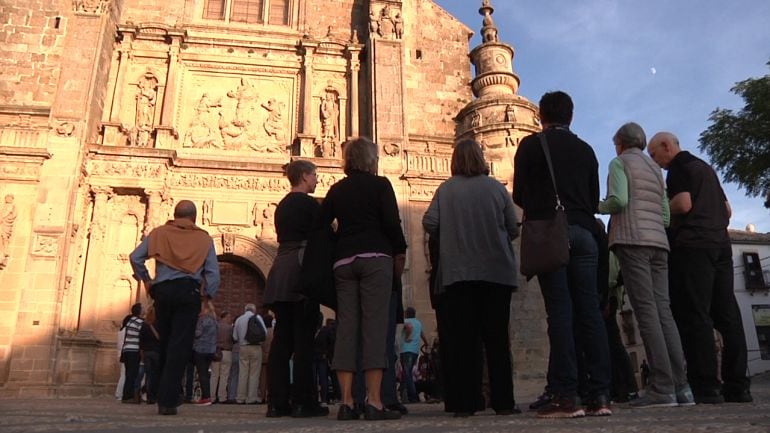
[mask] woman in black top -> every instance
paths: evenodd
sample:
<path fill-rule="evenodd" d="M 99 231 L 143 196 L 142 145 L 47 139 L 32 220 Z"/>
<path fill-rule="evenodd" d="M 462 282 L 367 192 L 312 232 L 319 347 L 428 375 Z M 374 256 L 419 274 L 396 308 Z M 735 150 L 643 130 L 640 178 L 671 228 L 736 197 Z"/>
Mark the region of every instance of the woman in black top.
<path fill-rule="evenodd" d="M 380 390 L 383 371 L 387 366 L 386 341 L 389 307 L 393 278 L 400 278 L 404 266 L 406 245 L 401 226 L 395 193 L 388 179 L 377 175 L 378 148 L 372 141 L 359 137 L 344 144 L 344 170 L 347 177 L 331 187 L 322 205 L 321 222 L 326 225 L 337 219 L 334 272 L 338 306 L 337 317 L 338 325 L 333 364 L 338 376 L 342 392 L 342 403 L 338 415 L 339 420 L 356 419 L 361 415 L 353 409 L 354 403 L 351 390 L 354 372 L 357 368 L 356 353 L 360 348 L 367 390 L 367 404 L 363 415 L 369 420 L 400 418 L 400 413 L 386 411 L 381 403 Z"/>
<path fill-rule="evenodd" d="M 319 305 L 303 296 L 300 289 L 300 274 L 302 257 L 309 233 L 320 210 L 320 205 L 309 194 L 314 192 L 317 183 L 316 166 L 307 160 L 294 160 L 286 168 L 286 174 L 292 186 L 291 190 L 278 204 L 275 214 L 275 224 L 279 246 L 278 253 L 268 276 L 263 303 L 275 313 L 276 323 L 268 358 L 268 387 L 269 405 L 266 417 L 278 417 L 288 415 L 299 417 L 326 416 L 329 408 L 319 406 L 313 374 L 313 349 L 314 337 L 319 314 Z M 293 384 L 290 389 L 289 360 L 293 357 Z"/>

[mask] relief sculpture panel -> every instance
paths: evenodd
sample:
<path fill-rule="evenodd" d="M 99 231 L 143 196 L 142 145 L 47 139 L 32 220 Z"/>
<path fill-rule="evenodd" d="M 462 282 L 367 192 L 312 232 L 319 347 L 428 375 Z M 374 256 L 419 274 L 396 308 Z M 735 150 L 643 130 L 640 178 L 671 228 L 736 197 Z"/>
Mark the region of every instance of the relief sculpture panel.
<path fill-rule="evenodd" d="M 281 158 L 287 156 L 293 133 L 293 120 L 291 116 L 294 98 L 293 77 L 231 76 L 217 76 L 198 74 L 193 76 L 191 88 L 208 90 L 181 92 L 182 97 L 190 99 L 181 103 L 180 129 L 183 137 L 182 147 L 192 149 L 216 149 L 239 152 L 253 152 L 261 156 Z"/>

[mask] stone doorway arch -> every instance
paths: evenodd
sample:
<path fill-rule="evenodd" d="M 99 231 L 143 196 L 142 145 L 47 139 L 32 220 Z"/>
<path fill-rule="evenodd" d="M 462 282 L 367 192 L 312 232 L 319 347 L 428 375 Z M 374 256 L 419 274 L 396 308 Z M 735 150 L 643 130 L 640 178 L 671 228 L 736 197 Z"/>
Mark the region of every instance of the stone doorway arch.
<path fill-rule="evenodd" d="M 262 300 L 266 279 L 277 251 L 277 246 L 234 233 L 224 233 L 213 237 L 216 252 L 220 262 L 220 270 L 222 274 L 222 282 L 219 295 L 213 300 L 219 314 L 224 308 L 236 317 L 243 313 L 243 306 L 247 303 L 254 303 L 260 313 L 266 312 L 262 306 Z"/>

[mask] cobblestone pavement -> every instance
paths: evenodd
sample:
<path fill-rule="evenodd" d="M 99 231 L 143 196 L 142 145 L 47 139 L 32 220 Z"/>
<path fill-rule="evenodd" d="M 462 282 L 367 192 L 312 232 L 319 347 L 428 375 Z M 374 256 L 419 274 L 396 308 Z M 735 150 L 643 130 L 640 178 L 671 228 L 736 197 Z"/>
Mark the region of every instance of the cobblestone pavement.
<path fill-rule="evenodd" d="M 645 409 L 632 409 L 624 405 L 615 405 L 613 417 L 593 417 L 571 420 L 539 420 L 531 412 L 510 416 L 495 416 L 492 410 L 467 419 L 456 419 L 443 412 L 443 406 L 439 404 L 409 404 L 410 415 L 396 421 L 359 421 L 339 422 L 334 419 L 337 407 L 332 407 L 329 418 L 298 419 L 286 418 L 264 418 L 266 406 L 215 405 L 206 407 L 182 406 L 177 416 L 158 416 L 156 406 L 122 404 L 109 398 L 73 399 L 0 399 L 0 433 L 39 432 L 97 432 L 120 433 L 135 432 L 186 433 L 307 432 L 413 432 L 417 433 L 486 432 L 641 432 L 770 433 L 770 373 L 753 379 L 752 391 L 756 402 L 748 404 L 697 405 L 692 407 Z"/>

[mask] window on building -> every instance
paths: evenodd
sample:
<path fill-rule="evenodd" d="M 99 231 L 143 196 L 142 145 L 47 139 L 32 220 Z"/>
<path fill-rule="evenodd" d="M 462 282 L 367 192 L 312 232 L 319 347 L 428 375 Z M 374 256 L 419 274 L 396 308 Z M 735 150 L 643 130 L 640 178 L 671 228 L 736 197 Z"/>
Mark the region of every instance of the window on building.
<path fill-rule="evenodd" d="M 279 25 L 286 26 L 290 24 L 291 0 L 206 0 L 204 6 L 203 15 L 203 19 L 217 20 L 242 23 Z"/>

